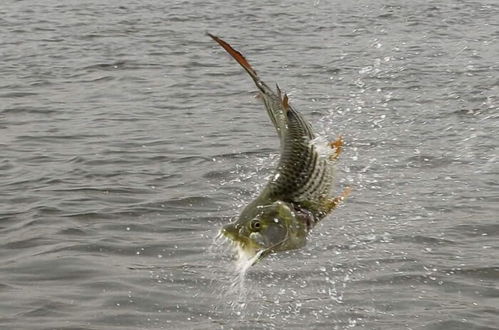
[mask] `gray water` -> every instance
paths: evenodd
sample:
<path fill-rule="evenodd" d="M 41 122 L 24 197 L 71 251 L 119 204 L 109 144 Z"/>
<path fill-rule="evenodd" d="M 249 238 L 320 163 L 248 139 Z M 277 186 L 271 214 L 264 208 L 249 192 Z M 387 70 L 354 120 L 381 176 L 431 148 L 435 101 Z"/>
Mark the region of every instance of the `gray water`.
<path fill-rule="evenodd" d="M 499 329 L 499 167 L 498 163 L 499 109 L 499 4 L 496 0 L 392 1 L 174 1 L 3 1 L 0 10 L 0 329 L 495 329 Z M 331 139 L 343 134 L 347 144 L 338 165 L 337 192 L 351 185 L 352 197 L 314 230 L 305 249 L 275 255 L 252 267 L 242 279 L 237 277 L 230 250 L 214 239 L 220 226 L 230 221 L 265 183 L 278 158 L 278 140 L 250 81 L 239 66 L 205 35 L 206 31 L 219 35 L 244 52 L 264 80 L 289 92 L 291 103 L 307 117 L 319 133 Z"/>

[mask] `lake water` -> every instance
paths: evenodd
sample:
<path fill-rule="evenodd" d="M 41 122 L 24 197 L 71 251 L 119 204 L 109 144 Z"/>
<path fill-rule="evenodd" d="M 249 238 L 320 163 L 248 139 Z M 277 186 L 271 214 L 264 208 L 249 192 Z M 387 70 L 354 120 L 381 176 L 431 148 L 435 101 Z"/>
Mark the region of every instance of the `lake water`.
<path fill-rule="evenodd" d="M 0 8 L 0 329 L 10 329 L 499 329 L 499 4 L 496 0 L 390 1 L 172 1 L 25 1 L 3 0 Z M 342 134 L 347 142 L 338 167 L 337 192 L 350 185 L 353 189 L 350 199 L 313 230 L 306 248 L 272 256 L 248 270 L 244 277 L 237 273 L 229 250 L 214 237 L 264 185 L 278 158 L 278 139 L 247 75 L 204 32 L 219 35 L 242 51 L 267 83 L 278 83 L 290 96 L 290 102 L 307 117 L 320 134 L 332 139 Z"/>

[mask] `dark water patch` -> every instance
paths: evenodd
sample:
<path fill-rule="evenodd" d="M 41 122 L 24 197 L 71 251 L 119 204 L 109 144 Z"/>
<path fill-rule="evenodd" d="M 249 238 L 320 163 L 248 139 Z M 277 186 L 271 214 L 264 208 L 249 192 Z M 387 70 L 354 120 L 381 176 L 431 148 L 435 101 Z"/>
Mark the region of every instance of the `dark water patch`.
<path fill-rule="evenodd" d="M 402 236 L 392 236 L 392 240 L 394 241 L 407 243 L 420 244 L 424 246 L 438 246 L 459 245 L 459 242 L 458 242 L 444 238 L 416 235 L 404 235 Z"/>
<path fill-rule="evenodd" d="M 138 312 L 134 313 L 133 315 L 128 312 L 120 312 L 118 308 L 122 306 L 119 302 L 115 303 L 111 302 L 104 307 L 110 311 L 104 315 L 100 314 L 95 318 L 93 319 L 93 323 L 102 328 L 103 327 L 113 329 L 136 329 L 147 328 L 149 322 L 145 321 L 150 317 L 149 313 L 142 315 Z M 125 304 L 122 308 L 127 309 L 134 306 L 134 304 Z"/>
<path fill-rule="evenodd" d="M 13 291 L 14 289 L 14 287 L 8 284 L 4 283 L 0 283 L 0 290 L 3 292 L 9 291 Z"/>
<path fill-rule="evenodd" d="M 454 162 L 454 160 L 447 158 L 439 157 L 428 155 L 416 155 L 418 156 L 413 156 L 406 159 L 405 164 L 409 167 L 435 168 L 443 167 L 448 166 Z"/>
<path fill-rule="evenodd" d="M 39 281 L 67 281 L 84 279 L 90 277 L 95 274 L 99 274 L 100 271 L 96 269 L 91 269 L 86 265 L 80 265 L 78 259 L 73 257 L 63 257 L 52 261 L 50 255 L 46 255 L 44 256 L 37 256 L 37 259 L 27 258 L 21 261 L 2 267 L 2 271 L 6 271 L 15 276 L 16 282 Z"/>
<path fill-rule="evenodd" d="M 124 67 L 130 63 L 130 61 L 124 60 L 120 60 L 118 61 L 107 63 L 102 63 L 90 65 L 83 68 L 85 70 L 90 70 L 94 69 L 101 70 L 107 70 L 120 69 Z"/>
<path fill-rule="evenodd" d="M 370 259 L 364 258 L 362 260 L 363 263 L 377 264 L 382 265 L 394 265 L 392 266 L 398 265 L 415 264 L 419 261 L 418 260 L 410 256 L 394 256 L 390 257 L 379 257 Z"/>
<path fill-rule="evenodd" d="M 482 223 L 484 224 L 477 223 L 472 224 L 462 224 L 454 226 L 450 229 L 457 234 L 462 235 L 466 237 L 474 237 L 495 236 L 499 236 L 499 224 L 493 223 Z"/>
<path fill-rule="evenodd" d="M 69 304 L 61 302 L 47 301 L 36 301 L 37 306 L 28 311 L 18 314 L 18 317 L 27 317 L 25 318 L 36 317 L 48 318 L 57 317 L 62 317 L 66 315 L 63 311 L 69 308 L 74 307 Z"/>
<path fill-rule="evenodd" d="M 453 111 L 452 113 L 457 116 L 463 118 L 468 118 L 479 117 L 483 115 L 493 115 L 493 109 L 482 108 L 472 109 L 468 108 L 466 109 L 461 109 Z"/>
<path fill-rule="evenodd" d="M 108 75 L 104 75 L 104 76 L 93 77 L 93 78 L 81 79 L 77 82 L 79 83 L 92 83 L 107 82 L 112 81 L 116 79 L 116 77 Z"/>
<path fill-rule="evenodd" d="M 448 274 L 461 275 L 467 277 L 476 278 L 480 278 L 484 280 L 495 281 L 499 280 L 499 266 L 489 266 L 491 267 L 468 268 L 464 267 L 460 267 L 448 269 L 440 269 L 440 271 Z"/>
<path fill-rule="evenodd" d="M 140 62 L 132 60 L 119 60 L 114 62 L 100 63 L 91 65 L 81 68 L 81 70 L 93 72 L 91 71 L 106 71 L 128 70 L 151 69 L 155 69 L 162 68 L 162 65 L 158 63 L 148 63 Z"/>
<path fill-rule="evenodd" d="M 144 212 L 148 213 L 155 212 L 173 212 L 172 214 L 182 211 L 194 212 L 198 211 L 207 212 L 218 210 L 218 203 L 209 197 L 203 196 L 190 196 L 188 197 L 183 197 L 160 201 L 140 203 L 136 203 L 129 205 L 128 210 L 122 211 L 122 213 L 131 212 L 135 214 L 140 214 L 140 212 Z"/>
<path fill-rule="evenodd" d="M 112 166 L 116 164 L 129 164 L 134 162 L 142 164 L 144 159 L 144 158 L 139 155 L 132 152 L 123 152 L 120 158 L 116 153 L 114 157 L 108 157 L 102 156 L 97 159 L 93 158 L 89 158 L 85 160 L 84 165 L 88 166 L 92 166 L 99 167 L 108 165 Z M 121 176 L 127 173 L 120 173 L 113 171 L 116 175 Z M 88 175 L 91 176 L 91 174 Z"/>
<path fill-rule="evenodd" d="M 0 98 L 18 98 L 29 97 L 33 96 L 38 95 L 38 93 L 32 92 L 11 92 L 7 93 L 4 93 L 0 94 Z"/>
<path fill-rule="evenodd" d="M 53 85 L 55 85 L 52 81 L 46 80 L 39 80 L 30 83 L 29 86 L 38 87 L 45 87 Z"/>
<path fill-rule="evenodd" d="M 50 330 L 56 329 L 63 330 L 98 330 L 99 328 L 93 326 L 83 325 L 76 325 L 66 326 L 55 323 L 53 325 L 46 327 L 48 322 L 44 322 L 44 328 L 39 328 L 37 329 Z M 38 325 L 34 324 L 35 327 L 39 326 L 39 323 Z M 89 323 L 87 322 L 79 322 L 82 323 Z"/>
<path fill-rule="evenodd" d="M 39 230 L 24 230 L 24 234 L 26 235 L 30 233 L 33 235 L 26 238 L 22 238 L 12 239 L 8 242 L 4 242 L 2 245 L 3 248 L 13 250 L 20 250 L 30 248 L 39 248 L 43 246 L 47 246 L 52 244 L 54 242 L 50 239 L 45 237 L 36 237 L 40 235 L 35 234 Z"/>
<path fill-rule="evenodd" d="M 64 211 L 63 214 L 64 217 L 72 218 L 76 220 L 84 223 L 87 222 L 102 221 L 106 220 L 115 219 L 115 215 L 114 215 L 110 212 L 111 213 L 101 212 L 85 212 L 69 213 L 66 211 Z"/>
<path fill-rule="evenodd" d="M 104 137 L 100 134 L 87 134 L 79 133 L 81 134 L 64 135 L 60 134 L 60 135 L 55 134 L 53 135 L 19 135 L 15 138 L 21 142 L 24 141 L 35 142 L 36 140 L 36 144 L 53 143 L 61 143 L 67 141 L 86 141 L 90 139 L 95 139 Z"/>
<path fill-rule="evenodd" d="M 439 320 L 424 324 L 424 328 L 430 330 L 445 330 L 449 329 L 462 330 L 497 330 L 496 325 L 489 325 L 491 326 L 483 325 L 485 323 L 478 320 L 476 321 L 463 320 L 461 321 L 455 320 Z"/>
<path fill-rule="evenodd" d="M 72 187 L 57 189 L 52 188 L 44 189 L 54 192 L 66 193 L 71 194 L 77 193 L 92 194 L 104 194 L 108 195 L 115 194 L 120 196 L 142 194 L 140 195 L 152 193 L 149 189 L 138 188 L 126 187 L 120 187 L 116 185 L 111 185 L 108 187 Z M 134 198 L 130 200 L 135 200 Z"/>
<path fill-rule="evenodd" d="M 77 228 L 74 227 L 70 228 L 65 228 L 58 231 L 57 235 L 62 235 L 68 237 L 74 236 L 76 237 L 80 237 L 84 236 L 89 235 L 88 231 L 81 228 Z"/>
<path fill-rule="evenodd" d="M 29 209 L 29 212 L 33 214 L 36 217 L 42 218 L 46 217 L 57 216 L 55 215 L 60 215 L 62 210 L 59 208 L 54 206 L 40 205 L 36 205 Z"/>
<path fill-rule="evenodd" d="M 194 235 L 193 231 L 198 230 L 198 228 L 191 223 L 190 219 L 174 219 L 158 220 L 154 222 L 148 222 L 146 218 L 145 220 L 140 220 L 133 222 L 119 223 L 121 222 L 104 223 L 98 226 L 100 230 L 112 232 L 116 232 L 117 235 L 132 236 L 140 234 L 139 238 L 143 238 L 145 234 L 150 234 L 155 238 L 160 234 L 171 234 L 176 233 L 182 235 Z M 171 242 L 177 240 L 173 239 L 167 242 L 164 242 L 165 246 L 169 246 Z M 149 248 L 153 245 L 152 241 L 148 244 Z M 154 216 L 158 216 L 156 212 Z"/>
<path fill-rule="evenodd" d="M 187 164 L 187 163 L 191 165 L 199 165 L 206 162 L 212 162 L 212 159 L 207 157 L 199 156 L 185 156 L 183 157 L 177 157 L 174 161 L 173 159 L 172 163 L 177 164 Z"/>
<path fill-rule="evenodd" d="M 224 170 L 216 170 L 207 172 L 203 174 L 203 177 L 210 180 L 219 179 L 224 179 L 228 177 L 232 174 L 234 170 L 232 169 L 228 169 Z"/>
<path fill-rule="evenodd" d="M 267 148 L 263 148 L 259 150 L 239 152 L 218 154 L 214 155 L 215 157 L 225 159 L 234 159 L 247 158 L 253 156 L 261 156 L 268 157 L 270 153 L 271 154 L 274 154 L 276 150 L 275 149 Z"/>
<path fill-rule="evenodd" d="M 59 111 L 55 108 L 53 107 L 41 106 L 43 105 L 38 106 L 22 105 L 23 106 L 18 105 L 16 106 L 10 107 L 6 107 L 2 109 L 1 113 L 6 114 L 46 114 L 55 113 Z M 15 123 L 9 122 L 9 126 Z"/>
<path fill-rule="evenodd" d="M 133 256 L 139 258 L 144 250 L 145 252 L 144 244 L 133 243 L 134 233 L 123 230 L 121 235 L 97 242 L 88 243 L 84 242 L 76 243 L 72 244 L 64 249 L 60 251 L 67 255 L 70 251 L 73 256 L 75 252 L 79 252 L 89 256 L 92 259 L 97 259 L 90 256 L 100 256 L 103 258 L 110 255 L 117 257 L 128 257 Z M 114 266 L 119 264 L 117 260 Z M 163 252 L 166 257 L 167 253 Z M 158 255 L 151 255 L 154 257 Z M 101 269 L 101 267 L 95 269 Z"/>

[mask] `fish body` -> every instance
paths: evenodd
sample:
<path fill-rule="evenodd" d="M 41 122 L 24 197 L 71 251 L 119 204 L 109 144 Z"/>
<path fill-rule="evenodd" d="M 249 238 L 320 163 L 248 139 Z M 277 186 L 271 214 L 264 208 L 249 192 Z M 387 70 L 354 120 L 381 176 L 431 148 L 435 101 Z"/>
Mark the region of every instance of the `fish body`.
<path fill-rule="evenodd" d="M 335 198 L 331 197 L 334 175 L 334 163 L 342 149 L 342 138 L 323 146 L 319 144 L 311 126 L 305 118 L 289 104 L 289 99 L 277 86 L 275 91 L 262 81 L 243 55 L 219 37 L 208 34 L 243 67 L 253 80 L 260 93 L 263 103 L 280 139 L 280 159 L 273 175 L 261 193 L 243 209 L 236 221 L 226 225 L 221 230 L 222 234 L 233 241 L 240 250 L 250 257 L 257 256 L 259 260 L 271 253 L 301 248 L 305 245 L 308 232 L 322 219 L 331 212 L 348 193 L 347 191 Z"/>

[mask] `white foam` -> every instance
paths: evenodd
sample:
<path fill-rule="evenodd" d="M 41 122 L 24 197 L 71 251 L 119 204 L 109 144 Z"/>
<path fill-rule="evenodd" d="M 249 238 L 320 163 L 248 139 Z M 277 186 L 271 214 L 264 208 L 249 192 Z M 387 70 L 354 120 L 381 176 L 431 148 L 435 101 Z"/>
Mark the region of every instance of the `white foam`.
<path fill-rule="evenodd" d="M 334 150 L 334 149 L 331 148 L 330 143 L 326 137 L 324 136 L 319 136 L 310 141 L 310 144 L 314 146 L 320 157 L 323 158 L 329 159 L 329 157 L 333 154 Z"/>

